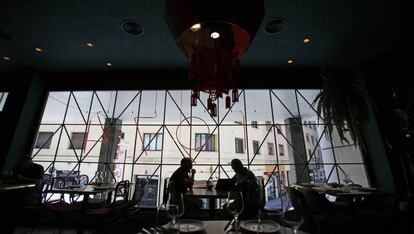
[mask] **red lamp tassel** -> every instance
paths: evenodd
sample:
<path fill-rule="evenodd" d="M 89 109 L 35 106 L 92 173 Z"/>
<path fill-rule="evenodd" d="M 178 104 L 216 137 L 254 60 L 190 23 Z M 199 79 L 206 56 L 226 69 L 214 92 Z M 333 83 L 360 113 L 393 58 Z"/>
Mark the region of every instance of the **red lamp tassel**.
<path fill-rule="evenodd" d="M 213 105 L 212 99 L 210 98 L 208 98 L 207 101 L 207 109 L 210 110 L 212 109 Z"/>
<path fill-rule="evenodd" d="M 191 106 L 197 106 L 197 97 L 195 93 L 194 92 L 191 96 Z"/>
<path fill-rule="evenodd" d="M 232 98 L 233 102 L 238 102 L 239 101 L 239 97 L 238 90 L 237 89 L 233 89 L 232 92 Z"/>
<path fill-rule="evenodd" d="M 230 102 L 231 104 L 230 96 L 227 96 L 225 100 L 225 108 L 228 109 L 230 108 Z"/>
<path fill-rule="evenodd" d="M 217 110 L 216 105 L 214 102 L 212 105 L 211 113 L 210 113 L 212 117 L 216 117 L 217 115 Z"/>

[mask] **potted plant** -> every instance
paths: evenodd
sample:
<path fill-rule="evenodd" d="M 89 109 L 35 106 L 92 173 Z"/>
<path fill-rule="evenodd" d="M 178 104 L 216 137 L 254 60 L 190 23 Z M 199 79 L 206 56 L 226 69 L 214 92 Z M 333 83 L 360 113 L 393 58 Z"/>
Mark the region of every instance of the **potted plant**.
<path fill-rule="evenodd" d="M 355 146 L 359 145 L 364 152 L 365 150 L 363 135 L 362 130 L 367 126 L 369 119 L 369 97 L 367 89 L 362 78 L 358 75 L 360 74 L 349 71 L 330 71 L 322 70 L 320 73 L 323 79 L 322 90 L 316 97 L 311 105 L 316 106 L 316 108 L 319 116 L 323 117 L 324 124 L 327 126 L 329 133 L 333 133 L 334 127 L 335 127 L 341 142 L 350 144 L 349 140 L 346 136 L 350 136 L 352 142 Z"/>

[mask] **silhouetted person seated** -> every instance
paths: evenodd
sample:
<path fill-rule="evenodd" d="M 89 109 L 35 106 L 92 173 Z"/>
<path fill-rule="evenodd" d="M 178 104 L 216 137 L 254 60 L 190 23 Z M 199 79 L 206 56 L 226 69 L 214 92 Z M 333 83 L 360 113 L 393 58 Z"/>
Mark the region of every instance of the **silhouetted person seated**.
<path fill-rule="evenodd" d="M 170 178 L 170 185 L 173 188 L 169 188 L 169 191 L 173 197 L 172 199 L 177 200 L 177 195 L 183 194 L 192 189 L 194 182 L 194 178 L 196 171 L 193 167 L 191 158 L 183 158 L 181 161 L 180 166 L 172 175 Z M 206 218 L 206 213 L 201 210 L 202 206 L 202 202 L 199 198 L 183 196 L 185 213 L 184 212 L 184 216 L 189 217 L 193 217 Z"/>
<path fill-rule="evenodd" d="M 33 183 L 36 185 L 33 187 L 27 188 L 20 191 L 20 198 L 23 206 L 30 205 L 36 205 L 40 204 L 42 192 L 41 184 L 43 178 L 44 170 L 43 166 L 39 165 L 40 164 L 33 163 L 32 159 L 30 155 L 24 155 L 16 165 L 13 171 L 14 176 L 18 181 L 20 183 Z"/>
<path fill-rule="evenodd" d="M 244 205 L 244 210 L 240 216 L 240 219 L 251 219 L 256 217 L 258 212 L 259 206 L 259 196 L 260 196 L 256 177 L 252 171 L 243 166 L 242 162 L 238 159 L 233 159 L 231 162 L 231 166 L 233 170 L 236 174 L 231 179 L 235 184 L 236 190 L 240 191 L 243 195 Z"/>

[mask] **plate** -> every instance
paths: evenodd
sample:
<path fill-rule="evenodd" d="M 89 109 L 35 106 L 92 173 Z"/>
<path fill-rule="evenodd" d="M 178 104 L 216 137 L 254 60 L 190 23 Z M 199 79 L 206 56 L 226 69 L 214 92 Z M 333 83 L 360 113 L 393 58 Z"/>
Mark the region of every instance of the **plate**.
<path fill-rule="evenodd" d="M 260 224 L 258 221 L 259 220 L 246 220 L 248 221 L 243 221 L 240 223 L 240 227 L 245 230 L 252 232 L 259 233 L 275 233 L 279 231 L 280 231 L 280 225 L 277 223 L 273 221 L 269 220 L 262 220 Z"/>
<path fill-rule="evenodd" d="M 190 233 L 199 232 L 204 230 L 206 226 L 206 224 L 201 221 L 192 219 L 182 219 L 179 221 L 180 225 L 180 233 Z M 163 226 L 163 227 L 167 229 L 168 229 L 170 223 L 168 223 Z"/>

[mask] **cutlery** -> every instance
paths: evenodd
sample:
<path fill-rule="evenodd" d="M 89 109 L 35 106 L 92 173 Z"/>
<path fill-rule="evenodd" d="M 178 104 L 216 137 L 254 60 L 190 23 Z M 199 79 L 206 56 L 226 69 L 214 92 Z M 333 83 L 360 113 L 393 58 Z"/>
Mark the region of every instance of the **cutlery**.
<path fill-rule="evenodd" d="M 151 232 L 144 228 L 142 228 L 142 232 L 147 234 L 151 234 Z"/>

